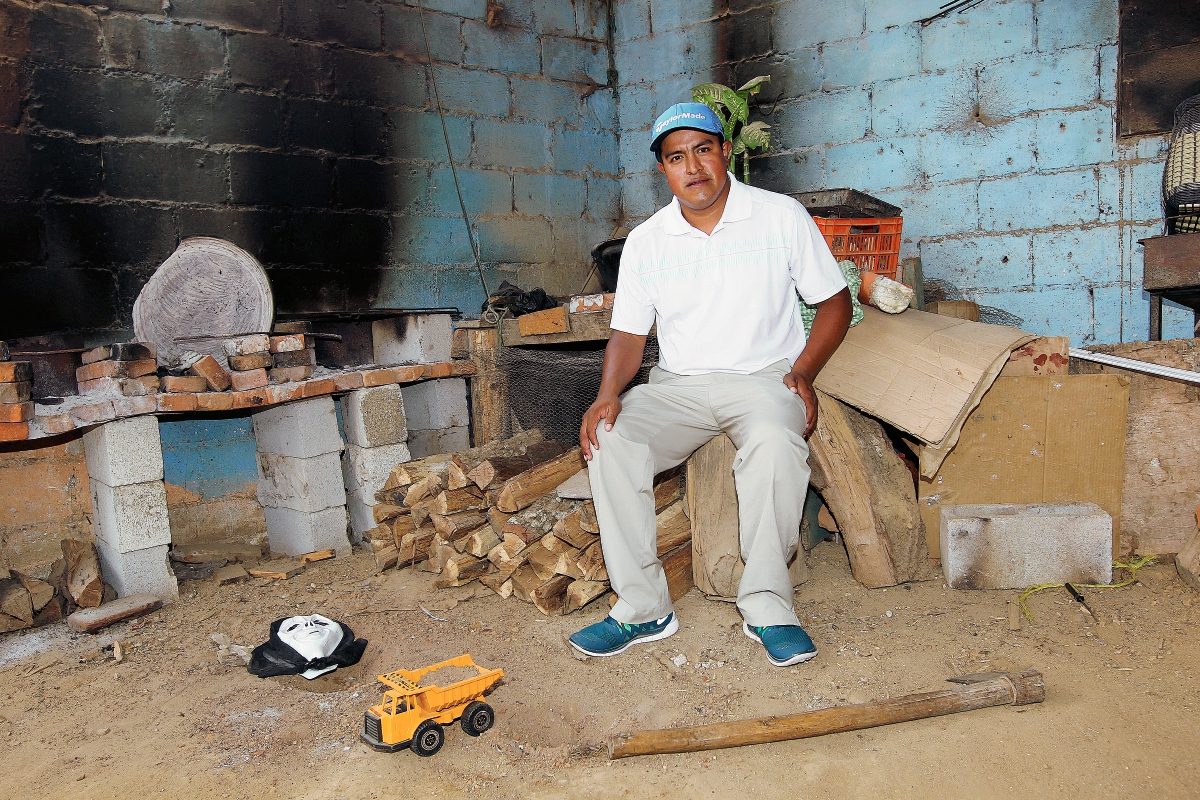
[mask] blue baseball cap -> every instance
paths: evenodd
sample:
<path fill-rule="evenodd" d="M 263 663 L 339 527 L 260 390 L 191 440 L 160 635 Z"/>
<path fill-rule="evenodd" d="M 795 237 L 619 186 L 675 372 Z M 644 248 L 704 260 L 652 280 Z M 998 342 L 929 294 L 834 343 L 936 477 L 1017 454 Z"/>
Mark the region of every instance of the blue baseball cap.
<path fill-rule="evenodd" d="M 713 133 L 724 139 L 723 127 L 716 113 L 707 104 L 692 102 L 674 104 L 658 117 L 652 129 L 652 141 L 650 149 L 657 155 L 663 138 L 671 132 L 680 129 L 693 129 Z"/>

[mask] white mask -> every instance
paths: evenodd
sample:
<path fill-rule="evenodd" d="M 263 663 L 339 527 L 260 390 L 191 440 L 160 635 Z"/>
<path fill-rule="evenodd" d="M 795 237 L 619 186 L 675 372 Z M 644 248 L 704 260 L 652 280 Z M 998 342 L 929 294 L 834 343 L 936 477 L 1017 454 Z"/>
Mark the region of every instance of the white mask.
<path fill-rule="evenodd" d="M 318 614 L 307 616 L 298 616 L 289 618 L 283 621 L 278 630 L 279 639 L 302 655 L 307 661 L 331 655 L 341 642 L 343 634 L 340 624 Z M 300 674 L 308 680 L 336 669 L 335 665 L 321 669 L 310 669 Z"/>

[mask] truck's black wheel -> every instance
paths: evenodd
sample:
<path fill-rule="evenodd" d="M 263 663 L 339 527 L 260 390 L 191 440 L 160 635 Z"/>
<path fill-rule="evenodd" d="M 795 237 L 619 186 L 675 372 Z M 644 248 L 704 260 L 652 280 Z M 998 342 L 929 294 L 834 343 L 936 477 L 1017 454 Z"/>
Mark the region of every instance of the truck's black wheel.
<path fill-rule="evenodd" d="M 410 745 L 412 751 L 423 757 L 428 757 L 437 753 L 444 743 L 445 735 L 443 727 L 433 720 L 426 720 L 419 725 L 413 735 Z"/>
<path fill-rule="evenodd" d="M 464 732 L 472 736 L 478 736 L 491 728 L 494 722 L 494 711 L 488 704 L 478 701 L 474 701 L 467 706 L 460 720 L 460 724 Z"/>

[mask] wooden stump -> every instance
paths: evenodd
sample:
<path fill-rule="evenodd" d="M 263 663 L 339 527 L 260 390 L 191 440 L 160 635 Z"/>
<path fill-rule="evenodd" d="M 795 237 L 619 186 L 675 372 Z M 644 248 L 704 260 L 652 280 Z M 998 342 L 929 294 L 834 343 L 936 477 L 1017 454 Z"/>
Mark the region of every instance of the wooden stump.
<path fill-rule="evenodd" d="M 469 341 L 471 359 L 477 370 L 470 378 L 472 442 L 476 448 L 492 441 L 506 438 L 511 435 L 511 415 L 509 410 L 507 377 L 497 367 L 500 350 L 499 331 L 495 328 L 469 328 L 467 334 Z"/>

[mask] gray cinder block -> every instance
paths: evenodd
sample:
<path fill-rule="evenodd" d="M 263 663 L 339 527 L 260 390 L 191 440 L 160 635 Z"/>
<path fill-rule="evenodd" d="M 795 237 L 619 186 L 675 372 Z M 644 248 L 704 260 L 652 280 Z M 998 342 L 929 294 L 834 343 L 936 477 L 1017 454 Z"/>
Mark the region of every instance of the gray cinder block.
<path fill-rule="evenodd" d="M 433 363 L 451 360 L 452 323 L 449 314 L 413 314 L 372 322 L 372 342 L 375 363 L 383 365 L 407 363 Z"/>
<path fill-rule="evenodd" d="M 90 484 L 92 496 L 93 524 L 96 539 L 121 553 L 171 544 L 171 534 L 164 482 L 160 480 L 112 487 L 94 479 Z"/>
<path fill-rule="evenodd" d="M 940 526 L 942 564 L 948 586 L 959 589 L 1018 589 L 1037 584 L 1071 582 L 1099 584 L 1112 582 L 1112 525 L 1110 516 L 1097 505 L 1089 503 L 1046 503 L 1042 504 L 991 504 L 946 506 L 941 509 Z"/>
<path fill-rule="evenodd" d="M 304 401 L 285 404 L 256 413 L 252 418 L 258 451 L 293 457 L 306 458 L 341 451 L 343 444 L 337 425 L 333 401 L 330 397 L 321 397 Z"/>
<path fill-rule="evenodd" d="M 391 384 L 351 391 L 341 399 L 341 406 L 343 425 L 348 443 L 360 447 L 378 447 L 397 444 L 406 441 L 408 434 L 402 392 L 398 385 Z"/>
<path fill-rule="evenodd" d="M 164 470 L 158 419 L 153 416 L 142 416 L 114 421 L 98 426 L 84 435 L 83 439 L 89 479 L 114 487 L 163 480 Z"/>
<path fill-rule="evenodd" d="M 168 562 L 169 543 L 162 545 L 125 552 L 120 552 L 102 540 L 97 540 L 96 545 L 101 564 L 104 580 L 113 586 L 120 598 L 134 594 L 153 594 L 167 603 L 178 598 L 178 584 Z"/>
<path fill-rule="evenodd" d="M 312 513 L 285 508 L 263 508 L 271 551 L 280 554 L 295 556 L 324 549 L 334 549 L 338 557 L 348 556 L 352 550 L 346 533 L 347 523 L 346 510 L 344 506 L 338 506 Z"/>
<path fill-rule="evenodd" d="M 337 506 L 345 505 L 346 497 L 343 487 L 339 453 L 333 452 L 308 458 L 298 458 L 259 452 L 256 457 L 259 479 L 257 485 L 258 501 L 265 507 L 289 508 L 297 511 L 314 512 Z"/>
<path fill-rule="evenodd" d="M 461 378 L 447 378 L 419 383 L 401 388 L 409 432 L 416 430 L 436 430 L 469 425 L 469 411 L 466 396 L 466 381 Z"/>

